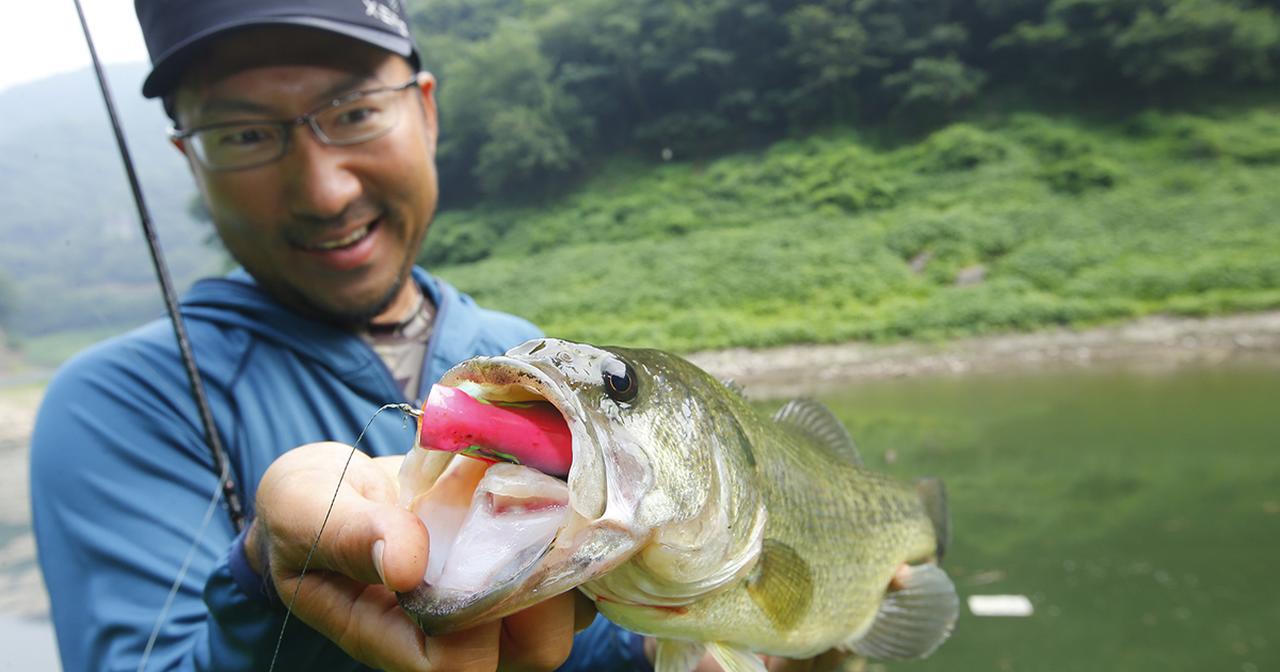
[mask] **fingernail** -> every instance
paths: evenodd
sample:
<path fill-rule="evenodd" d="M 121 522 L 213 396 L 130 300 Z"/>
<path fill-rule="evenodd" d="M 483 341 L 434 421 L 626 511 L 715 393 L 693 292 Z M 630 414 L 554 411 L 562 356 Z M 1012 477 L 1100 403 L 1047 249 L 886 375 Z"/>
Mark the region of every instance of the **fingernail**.
<path fill-rule="evenodd" d="M 372 558 L 375 569 L 381 581 L 385 586 L 386 582 L 383 570 L 383 555 L 385 547 L 385 541 L 380 539 L 373 544 L 372 551 Z"/>

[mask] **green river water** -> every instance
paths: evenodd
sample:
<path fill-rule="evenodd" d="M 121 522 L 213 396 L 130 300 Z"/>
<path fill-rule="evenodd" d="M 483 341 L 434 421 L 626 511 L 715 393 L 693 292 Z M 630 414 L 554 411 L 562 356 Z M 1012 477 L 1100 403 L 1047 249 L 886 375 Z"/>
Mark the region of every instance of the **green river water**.
<path fill-rule="evenodd" d="M 942 476 L 948 485 L 955 540 L 946 563 L 961 593 L 962 611 L 954 636 L 929 660 L 889 665 L 890 670 L 1161 670 L 1280 671 L 1280 377 L 1280 368 L 1232 366 L 1167 373 L 1078 372 L 877 382 L 822 397 L 850 427 L 869 465 L 905 478 L 924 474 Z M 1027 618 L 976 617 L 962 603 L 974 594 L 1028 595 L 1036 612 Z"/>

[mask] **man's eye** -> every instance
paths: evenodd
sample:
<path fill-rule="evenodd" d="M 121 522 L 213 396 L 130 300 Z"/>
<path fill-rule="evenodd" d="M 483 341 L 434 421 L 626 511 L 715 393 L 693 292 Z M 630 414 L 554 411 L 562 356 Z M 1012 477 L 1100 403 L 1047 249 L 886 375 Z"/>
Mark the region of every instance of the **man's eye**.
<path fill-rule="evenodd" d="M 214 135 L 214 145 L 229 148 L 249 148 L 272 142 L 275 134 L 269 127 L 238 127 L 217 131 Z"/>
<path fill-rule="evenodd" d="M 336 123 L 342 126 L 351 126 L 368 124 L 373 122 L 381 112 L 380 108 L 366 105 L 342 110 L 335 118 Z"/>

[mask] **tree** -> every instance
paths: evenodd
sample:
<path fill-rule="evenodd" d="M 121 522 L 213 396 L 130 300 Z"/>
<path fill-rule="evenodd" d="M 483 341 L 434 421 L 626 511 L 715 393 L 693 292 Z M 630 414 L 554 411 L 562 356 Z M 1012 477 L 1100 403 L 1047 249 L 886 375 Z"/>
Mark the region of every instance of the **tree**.
<path fill-rule="evenodd" d="M 992 44 L 998 50 L 1021 52 L 1035 65 L 1034 73 L 1066 90 L 1096 90 L 1137 84 L 1148 89 L 1219 79 L 1261 82 L 1273 81 L 1280 54 L 1280 20 L 1269 6 L 1250 7 L 1247 2 L 1228 0 L 1050 0 L 1038 21 L 1020 22 Z"/>
<path fill-rule="evenodd" d="M 886 76 L 883 82 L 886 88 L 895 92 L 903 109 L 929 111 L 948 111 L 975 98 L 986 78 L 985 74 L 951 57 L 941 59 L 922 57 L 914 60 L 909 69 Z"/>
<path fill-rule="evenodd" d="M 526 22 L 514 19 L 502 21 L 496 30 L 484 40 L 459 45 L 457 57 L 442 64 L 440 91 L 441 140 L 439 150 L 442 180 L 448 175 L 474 181 L 488 194 L 533 189 L 546 175 L 562 175 L 576 165 L 579 155 L 575 147 L 577 139 L 589 134 L 589 120 L 579 115 L 576 101 L 553 83 L 550 64 L 540 51 L 537 35 Z"/>
<path fill-rule="evenodd" d="M 488 138 L 480 149 L 474 172 L 485 192 L 493 194 L 524 190 L 545 181 L 548 176 L 567 174 L 581 158 L 564 131 L 547 115 L 546 110 L 520 106 L 515 106 L 498 112 L 488 124 Z"/>
<path fill-rule="evenodd" d="M 852 109 L 855 79 L 866 69 L 876 67 L 880 62 L 869 53 L 870 39 L 861 22 L 850 13 L 838 14 L 825 5 L 807 4 L 795 8 L 785 16 L 785 21 L 789 34 L 789 42 L 786 55 L 801 73 L 798 84 L 788 95 L 798 108 L 812 107 L 819 100 L 830 101 L 840 109 Z"/>

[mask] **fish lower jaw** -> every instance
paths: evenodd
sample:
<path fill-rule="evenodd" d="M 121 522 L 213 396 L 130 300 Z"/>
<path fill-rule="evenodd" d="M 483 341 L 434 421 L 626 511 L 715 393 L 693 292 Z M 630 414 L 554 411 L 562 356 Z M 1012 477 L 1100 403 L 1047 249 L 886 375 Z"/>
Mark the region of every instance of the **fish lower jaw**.
<path fill-rule="evenodd" d="M 440 487 L 416 498 L 410 507 L 429 531 L 428 564 L 413 604 L 423 612 L 442 613 L 463 612 L 482 602 L 502 601 L 504 592 L 510 592 L 521 585 L 572 519 L 566 483 L 528 468 L 509 464 L 486 465 L 462 456 L 437 480 Z"/>
<path fill-rule="evenodd" d="M 566 482 L 524 466 L 501 463 L 489 465 L 468 457 L 456 456 L 428 492 L 413 499 L 409 507 L 423 522 L 429 531 L 428 567 L 418 588 L 398 595 L 402 608 L 430 635 L 452 632 L 508 614 L 574 587 L 622 563 L 639 544 L 639 537 L 632 528 L 612 519 L 587 519 L 572 509 Z"/>

